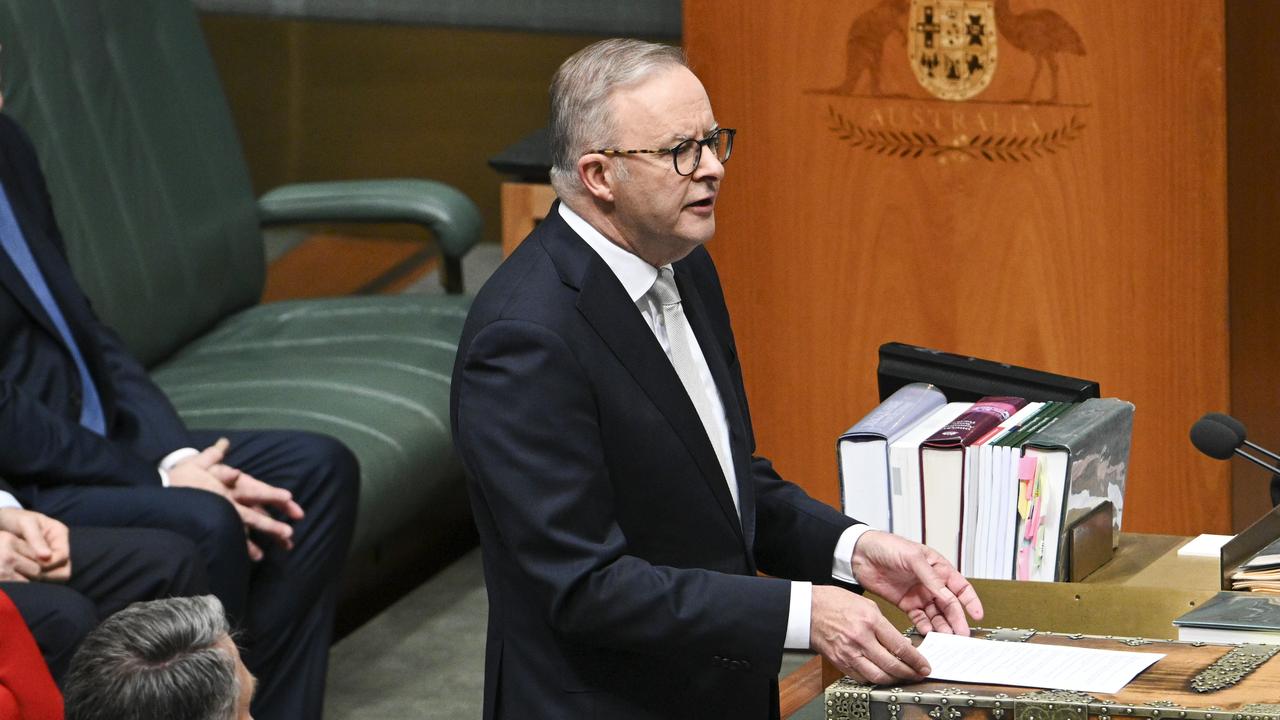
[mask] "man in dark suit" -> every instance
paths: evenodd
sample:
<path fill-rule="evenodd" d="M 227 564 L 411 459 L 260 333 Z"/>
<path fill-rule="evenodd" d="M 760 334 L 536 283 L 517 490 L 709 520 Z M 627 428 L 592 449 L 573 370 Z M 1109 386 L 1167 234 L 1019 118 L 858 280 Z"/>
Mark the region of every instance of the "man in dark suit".
<path fill-rule="evenodd" d="M 718 276 L 704 245 L 714 234 L 714 206 L 735 132 L 718 126 L 705 92 L 676 49 L 627 39 L 593 44 L 562 64 L 551 86 L 552 181 L 561 200 L 478 294 L 466 324 L 454 372 L 452 422 L 481 536 L 490 606 L 484 717 L 761 718 L 778 716 L 777 677 L 784 647 L 817 649 L 848 673 L 877 683 L 927 674 L 927 662 L 867 599 L 844 588 L 866 588 L 898 604 L 921 630 L 968 632 L 965 614 L 981 618 L 981 604 L 965 579 L 932 550 L 889 534 L 868 530 L 778 477 L 768 460 L 757 456 L 738 358 Z"/>
<path fill-rule="evenodd" d="M 0 474 L 12 482 L 23 505 L 74 526 L 145 527 L 172 531 L 192 539 L 205 562 L 210 588 L 242 630 L 247 664 L 262 681 L 253 708 L 258 719 L 320 717 L 337 583 L 353 529 L 358 477 L 356 458 L 335 439 L 308 433 L 283 431 L 215 432 L 189 430 L 157 386 L 109 328 L 98 320 L 73 277 L 34 149 L 16 123 L 0 114 L 0 355 Z"/>
<path fill-rule="evenodd" d="M 61 684 L 76 646 L 102 620 L 134 601 L 201 594 L 208 591 L 204 568 L 191 541 L 172 532 L 141 528 L 71 528 L 43 514 L 21 508 L 13 495 L 13 488 L 0 479 L 0 591 L 9 597 L 34 637 L 55 681 Z"/>

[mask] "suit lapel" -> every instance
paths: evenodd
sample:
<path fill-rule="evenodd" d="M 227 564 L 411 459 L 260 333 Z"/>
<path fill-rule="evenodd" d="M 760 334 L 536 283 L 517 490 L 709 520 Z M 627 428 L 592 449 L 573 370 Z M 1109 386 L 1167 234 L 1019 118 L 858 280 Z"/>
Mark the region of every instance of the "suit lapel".
<path fill-rule="evenodd" d="M 98 322 L 78 285 L 68 259 L 60 252 L 54 242 L 28 242 L 29 246 L 39 268 L 87 367 L 95 382 L 108 421 L 112 419 L 113 389 L 101 379 L 109 377 L 104 358 L 92 329 Z M 54 338 L 70 353 L 62 334 L 53 329 Z M 23 232 L 29 233 L 28 226 L 23 224 Z"/>
<path fill-rule="evenodd" d="M 51 320 L 7 252 L 0 250 L 0 282 L 24 310 L 36 320 L 45 331 L 61 341 L 61 338 Z"/>
<path fill-rule="evenodd" d="M 10 256 L 8 252 L 0 248 L 0 282 L 15 299 L 46 331 L 61 342 L 61 337 L 49 316 Z M 17 187 L 13 182 L 6 166 L 2 179 L 8 199 L 18 225 L 39 265 L 40 263 L 34 247 L 30 242 L 31 224 L 19 199 Z"/>
<path fill-rule="evenodd" d="M 45 228 L 31 216 L 38 211 L 27 202 L 34 193 L 19 175 L 12 170 L 10 157 L 5 157 L 0 166 L 0 177 L 16 221 L 30 252 L 63 316 L 95 383 L 108 428 L 112 425 L 114 414 L 114 389 L 101 379 L 108 377 L 103 358 L 95 341 L 84 328 L 91 327 L 95 319 L 80 297 L 69 263 L 46 233 Z M 74 362 L 71 351 L 61 333 L 8 253 L 0 248 L 0 283 L 44 331 L 65 351 L 67 362 Z"/>
<path fill-rule="evenodd" d="M 695 408 L 668 358 L 617 278 L 601 258 L 565 224 L 554 207 L 543 222 L 546 232 L 540 239 L 560 271 L 562 280 L 579 290 L 578 310 L 669 423 L 694 460 L 724 516 L 741 538 L 739 519 L 716 455 Z"/>
<path fill-rule="evenodd" d="M 731 451 L 737 483 L 745 547 L 749 550 L 754 542 L 754 514 L 755 510 L 754 485 L 750 481 L 750 471 L 744 420 L 740 411 L 741 407 L 731 379 L 721 338 L 712 330 L 704 304 L 688 270 L 681 272 L 678 267 L 675 276 L 685 313 L 709 367 L 724 407 L 730 440 Z"/>

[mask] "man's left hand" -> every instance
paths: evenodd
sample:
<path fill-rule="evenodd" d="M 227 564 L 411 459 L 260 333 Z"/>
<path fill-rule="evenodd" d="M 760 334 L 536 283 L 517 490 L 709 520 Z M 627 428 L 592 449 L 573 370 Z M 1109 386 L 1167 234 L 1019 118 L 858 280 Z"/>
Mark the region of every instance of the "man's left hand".
<path fill-rule="evenodd" d="M 236 510 L 245 527 L 247 548 L 250 559 L 256 562 L 264 558 L 264 552 L 249 534 L 255 532 L 270 538 L 287 551 L 293 548 L 293 526 L 279 520 L 269 512 L 273 509 L 292 522 L 303 518 L 302 508 L 294 501 L 289 491 L 272 486 L 222 462 L 230 446 L 229 440 L 221 438 L 211 446 L 197 454 L 183 460 L 170 469 L 169 476 L 172 486 L 200 489 L 223 496 Z"/>
<path fill-rule="evenodd" d="M 965 615 L 979 621 L 983 616 L 983 609 L 976 592 L 970 584 L 954 567 L 931 548 L 895 535 L 880 531 L 868 531 L 858 540 L 852 559 L 852 569 L 859 583 L 868 590 L 894 603 L 904 612 L 922 635 L 934 630 L 968 636 L 969 626 Z"/>
<path fill-rule="evenodd" d="M 274 519 L 269 511 L 274 510 L 289 520 L 295 522 L 304 518 L 304 512 L 300 505 L 294 501 L 289 491 L 269 484 L 224 463 L 217 463 L 210 468 L 210 472 L 223 483 L 229 496 L 235 503 L 251 509 L 261 517 L 261 527 L 248 524 L 270 536 L 286 549 L 292 549 L 292 528 Z"/>

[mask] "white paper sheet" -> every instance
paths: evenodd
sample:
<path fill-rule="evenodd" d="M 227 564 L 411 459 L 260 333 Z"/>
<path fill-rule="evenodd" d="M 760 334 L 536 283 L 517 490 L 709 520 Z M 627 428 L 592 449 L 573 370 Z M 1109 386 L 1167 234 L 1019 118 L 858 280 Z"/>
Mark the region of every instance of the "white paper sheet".
<path fill-rule="evenodd" d="M 1061 689 L 1092 693 L 1115 694 L 1139 673 L 1166 655 L 1158 653 L 1120 651 L 1038 644 L 994 641 L 933 632 L 926 636 L 919 649 L 928 660 L 932 671 L 929 677 L 949 681 Z"/>
<path fill-rule="evenodd" d="M 1235 537 L 1230 535 L 1208 534 L 1201 534 L 1179 548 L 1177 552 L 1177 556 L 1186 556 L 1219 558 L 1222 546 Z"/>

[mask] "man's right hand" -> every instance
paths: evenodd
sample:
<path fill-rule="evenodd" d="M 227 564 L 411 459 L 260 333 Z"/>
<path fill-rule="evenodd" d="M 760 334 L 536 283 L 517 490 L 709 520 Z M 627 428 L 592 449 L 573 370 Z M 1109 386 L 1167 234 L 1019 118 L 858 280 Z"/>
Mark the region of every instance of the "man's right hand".
<path fill-rule="evenodd" d="M 888 684 L 898 681 L 917 681 L 928 675 L 930 669 L 926 658 L 882 614 L 874 601 L 835 586 L 814 585 L 812 589 L 810 646 L 849 676 L 877 684 Z"/>
<path fill-rule="evenodd" d="M 251 505 L 240 501 L 233 490 L 240 472 L 221 464 L 230 442 L 224 438 L 199 453 L 183 460 L 168 470 L 170 486 L 201 489 L 223 496 L 236 510 L 247 531 L 258 531 L 272 538 L 286 548 L 291 547 L 293 528 L 289 524 L 276 520 L 260 505 Z M 252 539 L 247 537 L 246 542 L 250 558 L 255 561 L 262 559 L 264 552 Z"/>
<path fill-rule="evenodd" d="M 64 524 L 43 514 L 18 508 L 2 508 L 0 512 L 0 580 L 24 582 L 28 580 L 38 580 L 54 582 L 64 582 L 70 578 L 71 568 L 69 552 L 69 532 Z"/>

